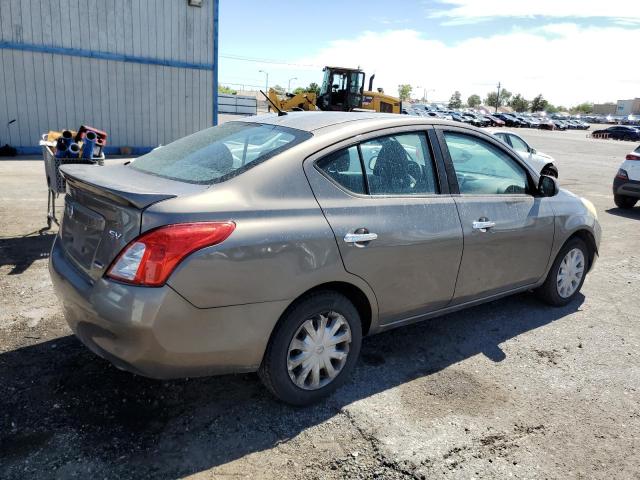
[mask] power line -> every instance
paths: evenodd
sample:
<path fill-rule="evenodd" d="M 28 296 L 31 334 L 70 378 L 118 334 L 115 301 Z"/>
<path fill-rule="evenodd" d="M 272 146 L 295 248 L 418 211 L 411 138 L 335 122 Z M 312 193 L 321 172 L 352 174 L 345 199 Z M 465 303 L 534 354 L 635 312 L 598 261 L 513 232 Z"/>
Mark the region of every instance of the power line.
<path fill-rule="evenodd" d="M 234 60 L 252 62 L 282 65 L 302 67 L 312 67 L 316 68 L 321 66 L 320 65 L 314 64 L 301 64 L 278 60 L 250 57 L 243 56 L 237 55 L 231 55 L 219 54 L 219 57 Z"/>

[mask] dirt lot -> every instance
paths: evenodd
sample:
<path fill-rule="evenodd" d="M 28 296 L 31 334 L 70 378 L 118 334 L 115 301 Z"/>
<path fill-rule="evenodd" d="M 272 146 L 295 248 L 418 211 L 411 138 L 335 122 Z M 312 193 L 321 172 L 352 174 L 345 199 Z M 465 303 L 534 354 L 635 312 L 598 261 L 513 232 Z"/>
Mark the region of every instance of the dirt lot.
<path fill-rule="evenodd" d="M 553 310 L 524 294 L 367 339 L 353 381 L 323 404 L 305 409 L 290 408 L 273 400 L 253 374 L 166 382 L 150 380 L 121 372 L 88 351 L 69 332 L 51 288 L 46 259 L 54 234 L 40 234 L 46 206 L 43 166 L 39 161 L 0 161 L 0 467 L 0 478 L 282 478 L 565 478 L 640 478 L 640 249 L 640 207 L 627 213 L 613 207 L 611 181 L 623 156 L 633 148 L 628 142 L 586 140 L 584 132 L 543 132 L 523 130 L 523 135 L 537 148 L 556 157 L 563 186 L 594 201 L 604 230 L 600 258 L 575 304 Z"/>

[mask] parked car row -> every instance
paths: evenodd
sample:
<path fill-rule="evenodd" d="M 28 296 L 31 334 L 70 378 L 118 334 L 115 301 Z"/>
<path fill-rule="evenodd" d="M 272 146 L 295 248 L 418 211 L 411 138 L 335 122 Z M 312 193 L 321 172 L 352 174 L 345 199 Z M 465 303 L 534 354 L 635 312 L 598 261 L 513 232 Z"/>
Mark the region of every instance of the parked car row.
<path fill-rule="evenodd" d="M 551 130 L 560 130 L 575 129 L 586 130 L 590 128 L 589 124 L 577 118 L 572 119 L 567 117 L 552 116 L 548 117 L 538 116 L 526 113 L 502 113 L 489 114 L 482 111 L 469 109 L 463 110 L 450 110 L 423 104 L 408 104 L 403 106 L 402 114 L 445 119 L 469 124 L 478 127 L 500 127 L 505 126 L 513 128 L 533 128 Z"/>

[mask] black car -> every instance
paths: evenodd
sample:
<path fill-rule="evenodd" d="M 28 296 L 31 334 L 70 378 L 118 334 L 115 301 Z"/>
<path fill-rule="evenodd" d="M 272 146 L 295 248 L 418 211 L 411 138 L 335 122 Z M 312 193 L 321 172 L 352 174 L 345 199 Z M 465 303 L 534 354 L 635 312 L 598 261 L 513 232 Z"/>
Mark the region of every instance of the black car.
<path fill-rule="evenodd" d="M 493 116 L 495 116 L 505 122 L 507 127 L 523 127 L 525 123 L 521 121 L 514 116 L 504 113 L 498 113 Z"/>
<path fill-rule="evenodd" d="M 606 136 L 606 138 L 621 140 L 633 140 L 635 141 L 640 140 L 640 130 L 630 126 L 619 125 L 615 126 L 612 126 L 602 130 L 597 130 L 592 133 L 593 136 Z"/>
<path fill-rule="evenodd" d="M 487 120 L 481 117 L 479 117 L 470 113 L 463 113 L 462 116 L 464 120 L 465 118 L 466 123 L 469 123 L 477 127 L 484 127 L 489 126 L 490 122 Z"/>

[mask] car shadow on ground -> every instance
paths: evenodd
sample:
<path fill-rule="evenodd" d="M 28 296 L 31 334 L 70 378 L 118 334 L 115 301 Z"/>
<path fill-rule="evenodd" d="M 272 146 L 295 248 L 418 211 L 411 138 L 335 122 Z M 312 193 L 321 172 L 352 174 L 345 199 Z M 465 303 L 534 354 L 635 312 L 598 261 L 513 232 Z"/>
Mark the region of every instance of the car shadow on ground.
<path fill-rule="evenodd" d="M 9 265 L 13 267 L 9 274 L 10 275 L 20 274 L 27 270 L 35 261 L 49 257 L 55 234 L 42 230 L 22 236 L 0 238 L 0 267 Z"/>
<path fill-rule="evenodd" d="M 612 208 L 605 210 L 609 214 L 621 217 L 633 219 L 640 219 L 640 206 L 637 206 L 631 209 Z"/>
<path fill-rule="evenodd" d="M 582 295 L 565 308 L 550 308 L 528 294 L 521 294 L 467 310 L 367 338 L 364 342 L 361 359 L 351 381 L 323 403 L 305 408 L 295 408 L 280 403 L 268 394 L 254 374 L 168 381 L 151 380 L 120 371 L 91 353 L 72 335 L 0 354 L 0 459 L 0 478 L 22 478 L 27 471 L 71 474 L 90 471 L 120 478 L 177 478 L 227 463 L 251 453 L 271 448 L 337 415 L 342 408 L 356 401 L 416 379 L 429 376 L 477 354 L 483 354 L 497 363 L 506 359 L 501 344 L 525 332 L 545 326 L 578 310 L 584 299 Z M 429 395 L 424 396 L 424 410 L 429 408 Z"/>

